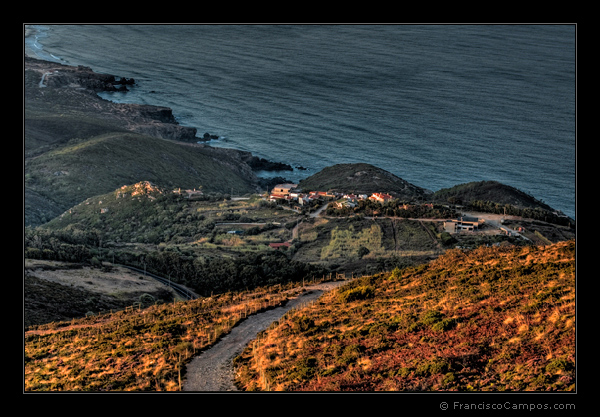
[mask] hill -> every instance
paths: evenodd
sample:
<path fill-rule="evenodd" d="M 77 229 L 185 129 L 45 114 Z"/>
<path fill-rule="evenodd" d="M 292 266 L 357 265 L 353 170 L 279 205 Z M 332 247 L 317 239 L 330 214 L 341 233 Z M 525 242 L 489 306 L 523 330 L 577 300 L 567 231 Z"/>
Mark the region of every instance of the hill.
<path fill-rule="evenodd" d="M 26 259 L 25 264 L 24 289 L 24 327 L 28 327 L 52 322 L 65 321 L 104 311 L 111 311 L 123 310 L 145 299 L 162 302 L 171 302 L 175 298 L 171 289 L 150 278 L 121 267 L 105 265 L 101 268 L 94 268 L 89 265 L 78 263 L 34 260 Z"/>
<path fill-rule="evenodd" d="M 434 193 L 434 200 L 438 202 L 445 202 L 455 204 L 467 205 L 476 201 L 488 201 L 504 205 L 511 205 L 520 208 L 536 208 L 553 211 L 551 207 L 528 194 L 514 187 L 495 181 L 480 181 L 461 184 L 452 187 L 439 190 Z"/>
<path fill-rule="evenodd" d="M 144 105 L 114 103 L 100 98 L 97 92 L 116 88 L 117 80 L 113 75 L 98 74 L 85 67 L 71 67 L 26 57 L 24 79 L 25 221 L 25 225 L 38 225 L 44 223 L 74 205 L 92 196 L 102 194 L 124 185 L 144 181 L 151 181 L 164 186 L 188 188 L 202 188 L 206 191 L 230 193 L 233 188 L 239 194 L 256 191 L 258 180 L 248 162 L 252 159 L 246 153 L 196 144 L 195 129 L 178 125 L 170 108 Z"/>
<path fill-rule="evenodd" d="M 299 187 L 306 191 L 313 191 L 317 190 L 359 194 L 384 193 L 388 193 L 403 200 L 411 200 L 419 198 L 429 194 L 429 191 L 414 185 L 394 175 L 387 171 L 367 163 L 355 163 L 353 164 L 339 164 L 324 168 L 323 170 L 299 182 Z"/>
<path fill-rule="evenodd" d="M 35 326 L 26 331 L 24 343 L 24 391 L 30 391 L 175 391 L 180 390 L 186 364 L 197 354 L 211 346 L 243 319 L 254 313 L 277 306 L 303 291 L 299 285 L 290 284 L 234 293 L 228 293 L 186 302 L 145 304 L 114 313 L 89 315 L 84 318 Z"/>
<path fill-rule="evenodd" d="M 254 176 L 249 169 L 244 170 L 240 161 L 239 168 L 235 169 L 236 162 L 224 158 L 220 160 L 202 148 L 137 134 L 112 132 L 103 134 L 84 140 L 71 140 L 66 144 L 25 161 L 25 183 L 26 189 L 55 203 L 63 211 L 91 196 L 107 193 L 123 185 L 144 181 L 150 181 L 164 186 L 188 188 L 201 188 L 206 192 L 231 192 L 232 187 L 240 194 L 254 191 L 251 180 Z M 26 218 L 30 208 L 26 204 Z"/>
<path fill-rule="evenodd" d="M 451 250 L 431 263 L 358 279 L 335 290 L 311 306 L 288 314 L 270 329 L 266 331 L 235 360 L 238 387 L 245 390 L 370 391 L 384 390 L 431 391 L 573 391 L 575 387 L 575 242 L 569 241 L 543 247 L 479 248 L 473 251 Z"/>

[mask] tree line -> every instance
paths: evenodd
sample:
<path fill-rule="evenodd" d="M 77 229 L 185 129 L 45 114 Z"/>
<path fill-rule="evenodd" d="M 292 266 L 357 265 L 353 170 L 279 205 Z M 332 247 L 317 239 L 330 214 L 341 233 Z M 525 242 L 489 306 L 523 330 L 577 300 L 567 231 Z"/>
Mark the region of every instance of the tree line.
<path fill-rule="evenodd" d="M 415 218 L 449 218 L 457 215 L 453 210 L 445 206 L 436 204 L 405 204 L 397 199 L 395 199 L 382 203 L 372 200 L 366 199 L 364 200 L 358 200 L 355 207 L 348 207 L 336 208 L 332 203 L 328 207 L 326 213 L 331 216 L 346 216 L 354 214 L 363 214 L 368 216 L 377 215 L 382 215 L 390 217 Z"/>
<path fill-rule="evenodd" d="M 55 231 L 44 229 L 27 227 L 25 231 L 25 258 L 84 263 L 99 267 L 103 261 L 113 262 L 117 264 L 131 265 L 170 279 L 174 282 L 187 286 L 202 296 L 209 296 L 214 293 L 251 289 L 259 286 L 283 284 L 322 276 L 330 271 L 324 268 L 292 260 L 283 252 L 274 252 L 251 254 L 236 259 L 222 258 L 205 258 L 190 256 L 174 251 L 156 251 L 142 254 L 116 249 L 102 249 L 100 234 L 95 230 L 85 231 L 78 230 L 71 231 L 61 230 Z"/>

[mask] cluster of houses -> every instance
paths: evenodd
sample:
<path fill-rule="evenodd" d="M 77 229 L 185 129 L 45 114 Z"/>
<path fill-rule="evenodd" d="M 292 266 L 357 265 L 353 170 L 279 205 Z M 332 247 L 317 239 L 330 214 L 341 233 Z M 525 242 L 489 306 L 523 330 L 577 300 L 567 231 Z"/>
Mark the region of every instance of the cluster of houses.
<path fill-rule="evenodd" d="M 269 198 L 270 201 L 285 200 L 289 202 L 297 202 L 300 206 L 309 205 L 313 202 L 319 200 L 326 200 L 341 199 L 335 204 L 341 208 L 342 206 L 355 207 L 358 201 L 367 199 L 383 203 L 393 199 L 391 195 L 384 193 L 373 193 L 370 197 L 366 194 L 353 194 L 335 193 L 327 191 L 312 191 L 308 193 L 304 193 L 297 189 L 297 184 L 288 183 L 286 184 L 278 184 L 270 191 Z"/>
<path fill-rule="evenodd" d="M 318 192 L 314 191 L 309 193 L 303 193 L 297 189 L 297 184 L 288 183 L 284 184 L 278 184 L 272 189 L 269 195 L 269 200 L 271 201 L 284 200 L 290 202 L 297 202 L 300 206 L 309 205 L 313 202 L 318 200 L 336 198 L 334 194 L 326 192 Z"/>
<path fill-rule="evenodd" d="M 181 195 L 189 199 L 193 199 L 197 197 L 201 197 L 204 193 L 200 190 L 192 189 L 181 190 L 181 188 L 179 188 L 174 190 L 173 189 L 173 193 Z"/>

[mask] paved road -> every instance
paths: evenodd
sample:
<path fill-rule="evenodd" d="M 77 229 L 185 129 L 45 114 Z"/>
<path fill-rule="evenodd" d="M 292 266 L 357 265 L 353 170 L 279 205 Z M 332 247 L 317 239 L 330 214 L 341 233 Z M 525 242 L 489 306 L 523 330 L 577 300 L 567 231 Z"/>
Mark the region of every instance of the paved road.
<path fill-rule="evenodd" d="M 287 311 L 304 303 L 315 300 L 324 293 L 348 281 L 337 281 L 312 285 L 305 287 L 308 291 L 289 301 L 283 306 L 250 316 L 235 327 L 215 345 L 195 358 L 187 365 L 186 376 L 183 387 L 183 391 L 237 391 L 234 382 L 233 359 L 242 352 L 246 345 L 256 337 L 257 333 L 268 328 L 272 322 L 281 318 Z"/>

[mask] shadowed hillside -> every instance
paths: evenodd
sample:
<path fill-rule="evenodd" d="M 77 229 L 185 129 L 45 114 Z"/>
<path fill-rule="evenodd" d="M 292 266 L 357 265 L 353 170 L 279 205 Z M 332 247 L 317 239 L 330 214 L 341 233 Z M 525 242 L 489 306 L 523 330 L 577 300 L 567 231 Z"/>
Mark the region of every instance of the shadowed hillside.
<path fill-rule="evenodd" d="M 392 194 L 394 197 L 407 200 L 411 200 L 431 193 L 424 189 L 414 185 L 382 169 L 366 163 L 357 163 L 355 164 L 339 164 L 324 168 L 323 170 L 305 179 L 300 181 L 299 185 L 304 191 L 319 190 L 323 191 L 344 192 L 360 194 L 362 193 L 369 194 L 377 192 Z"/>
<path fill-rule="evenodd" d="M 108 192 L 124 185 L 150 180 L 164 186 L 190 188 L 202 187 L 207 191 L 229 193 L 233 189 L 240 194 L 256 191 L 257 179 L 251 168 L 244 160 L 248 155 L 225 149 L 216 149 L 196 144 L 195 129 L 179 126 L 169 108 L 143 105 L 113 103 L 97 96 L 95 92 L 115 89 L 115 76 L 98 74 L 85 67 L 72 67 L 26 58 L 24 80 L 25 220 L 25 225 L 38 225 L 46 222 L 71 207 L 92 196 Z"/>

